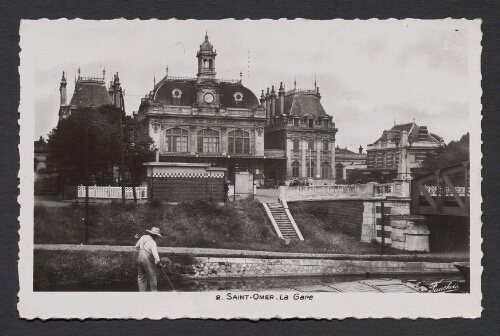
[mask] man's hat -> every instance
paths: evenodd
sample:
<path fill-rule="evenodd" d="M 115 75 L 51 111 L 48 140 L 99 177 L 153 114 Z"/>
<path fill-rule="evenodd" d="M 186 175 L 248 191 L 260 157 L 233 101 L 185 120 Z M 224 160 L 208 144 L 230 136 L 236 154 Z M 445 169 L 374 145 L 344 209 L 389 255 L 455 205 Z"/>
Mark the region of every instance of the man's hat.
<path fill-rule="evenodd" d="M 160 233 L 160 229 L 156 227 L 154 227 L 150 230 L 145 230 L 148 232 L 152 234 L 156 235 L 160 237 L 162 237 L 162 235 Z"/>

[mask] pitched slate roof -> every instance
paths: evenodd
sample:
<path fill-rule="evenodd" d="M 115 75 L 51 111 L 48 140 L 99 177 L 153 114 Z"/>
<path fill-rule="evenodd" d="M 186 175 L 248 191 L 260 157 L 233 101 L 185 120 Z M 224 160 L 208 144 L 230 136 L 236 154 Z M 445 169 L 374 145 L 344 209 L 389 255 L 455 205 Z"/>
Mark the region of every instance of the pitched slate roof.
<path fill-rule="evenodd" d="M 307 114 L 314 115 L 315 117 L 319 117 L 327 115 L 320 101 L 315 94 L 309 93 L 305 93 L 297 92 L 285 96 L 284 107 L 285 113 L 294 115 L 304 116 Z"/>
<path fill-rule="evenodd" d="M 441 142 L 442 138 L 435 134 L 427 132 L 425 136 L 420 135 L 421 128 L 426 130 L 426 126 L 419 127 L 416 123 L 411 122 L 407 123 L 395 125 L 389 130 L 384 131 L 381 137 L 376 141 L 373 144 L 383 143 L 393 141 L 396 137 L 401 131 L 407 131 L 409 138 L 410 136 L 415 140 L 413 141 L 418 141 L 433 142 L 437 143 Z"/>
<path fill-rule="evenodd" d="M 83 107 L 94 106 L 98 107 L 100 106 L 113 104 L 107 89 L 103 80 L 97 79 L 78 79 L 75 88 L 70 104 L 70 106 L 75 106 L 78 108 Z"/>

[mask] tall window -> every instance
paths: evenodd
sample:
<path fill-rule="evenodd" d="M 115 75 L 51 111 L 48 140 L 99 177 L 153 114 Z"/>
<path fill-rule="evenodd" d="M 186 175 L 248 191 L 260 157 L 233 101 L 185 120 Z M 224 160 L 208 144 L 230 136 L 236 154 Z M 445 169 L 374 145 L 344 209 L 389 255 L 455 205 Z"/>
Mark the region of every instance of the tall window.
<path fill-rule="evenodd" d="M 228 153 L 245 154 L 250 154 L 250 137 L 249 133 L 242 130 L 236 130 L 228 133 Z"/>
<path fill-rule="evenodd" d="M 293 151 L 299 151 L 300 149 L 300 140 L 298 139 L 294 139 L 293 142 Z"/>
<path fill-rule="evenodd" d="M 308 150 L 314 150 L 315 148 L 315 141 L 314 139 L 310 139 L 309 141 L 308 139 Z"/>
<path fill-rule="evenodd" d="M 188 131 L 180 128 L 172 128 L 165 131 L 165 145 L 164 149 L 168 152 L 188 152 Z"/>
<path fill-rule="evenodd" d="M 293 118 L 293 125 L 294 127 L 298 127 L 299 125 L 299 118 Z"/>
<path fill-rule="evenodd" d="M 292 166 L 292 177 L 294 178 L 298 178 L 300 175 L 300 165 L 298 161 L 294 161 L 291 166 Z"/>
<path fill-rule="evenodd" d="M 324 179 L 330 179 L 330 164 L 326 162 L 323 162 L 321 165 L 321 178 Z"/>
<path fill-rule="evenodd" d="M 215 130 L 208 129 L 204 129 L 197 132 L 197 152 L 202 153 L 219 153 L 219 132 Z"/>
<path fill-rule="evenodd" d="M 323 122 L 324 127 L 327 128 L 328 128 L 329 124 L 329 120 L 328 119 L 324 119 Z"/>
<path fill-rule="evenodd" d="M 328 152 L 329 148 L 329 141 L 327 140 L 323 140 L 322 143 L 322 148 L 323 152 Z"/>
<path fill-rule="evenodd" d="M 308 126 L 309 128 L 313 128 L 314 126 L 314 119 L 308 119 Z"/>
<path fill-rule="evenodd" d="M 314 168 L 315 166 L 315 162 L 313 161 L 309 162 L 309 160 L 306 164 L 307 170 L 307 177 L 312 178 L 314 178 L 315 174 Z"/>

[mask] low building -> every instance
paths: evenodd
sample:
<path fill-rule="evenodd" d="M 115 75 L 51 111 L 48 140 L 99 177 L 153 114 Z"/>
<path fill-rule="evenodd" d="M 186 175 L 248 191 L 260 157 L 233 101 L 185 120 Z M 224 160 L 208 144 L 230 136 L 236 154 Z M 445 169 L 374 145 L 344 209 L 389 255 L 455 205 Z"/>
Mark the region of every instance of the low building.
<path fill-rule="evenodd" d="M 346 180 L 350 172 L 354 170 L 360 170 L 368 168 L 366 164 L 367 154 L 363 152 L 363 148 L 361 145 L 358 149 L 358 153 L 353 152 L 346 148 L 340 148 L 337 146 L 335 150 L 335 165 L 337 181 L 341 179 Z"/>
<path fill-rule="evenodd" d="M 435 152 L 438 147 L 443 146 L 444 143 L 441 137 L 428 131 L 427 126 L 419 126 L 413 122 L 407 123 L 394 125 L 391 129 L 384 131 L 381 137 L 367 147 L 367 169 L 362 172 L 383 181 L 390 181 L 396 177 L 397 169 L 400 159 L 400 151 L 397 145 L 401 136 L 401 132 L 405 131 L 407 132 L 410 145 L 409 152 L 409 161 L 410 169 L 417 169 L 428 153 Z"/>

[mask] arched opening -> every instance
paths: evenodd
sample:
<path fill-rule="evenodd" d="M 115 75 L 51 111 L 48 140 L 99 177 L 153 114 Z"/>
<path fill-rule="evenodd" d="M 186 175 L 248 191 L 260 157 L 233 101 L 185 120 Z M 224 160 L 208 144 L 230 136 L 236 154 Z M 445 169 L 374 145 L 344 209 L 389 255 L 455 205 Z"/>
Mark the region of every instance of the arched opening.
<path fill-rule="evenodd" d="M 331 179 L 331 175 L 330 173 L 331 169 L 330 168 L 330 164 L 327 162 L 323 162 L 321 165 L 321 178 L 324 179 Z"/>
<path fill-rule="evenodd" d="M 236 154 L 250 154 L 250 133 L 242 130 L 236 130 L 228 133 L 228 152 Z"/>
<path fill-rule="evenodd" d="M 198 131 L 197 136 L 197 153 L 219 153 L 219 132 L 215 130 L 209 129 L 206 129 Z"/>
<path fill-rule="evenodd" d="M 188 152 L 188 131 L 184 129 L 178 128 L 170 128 L 165 131 L 164 151 L 169 152 Z"/>

